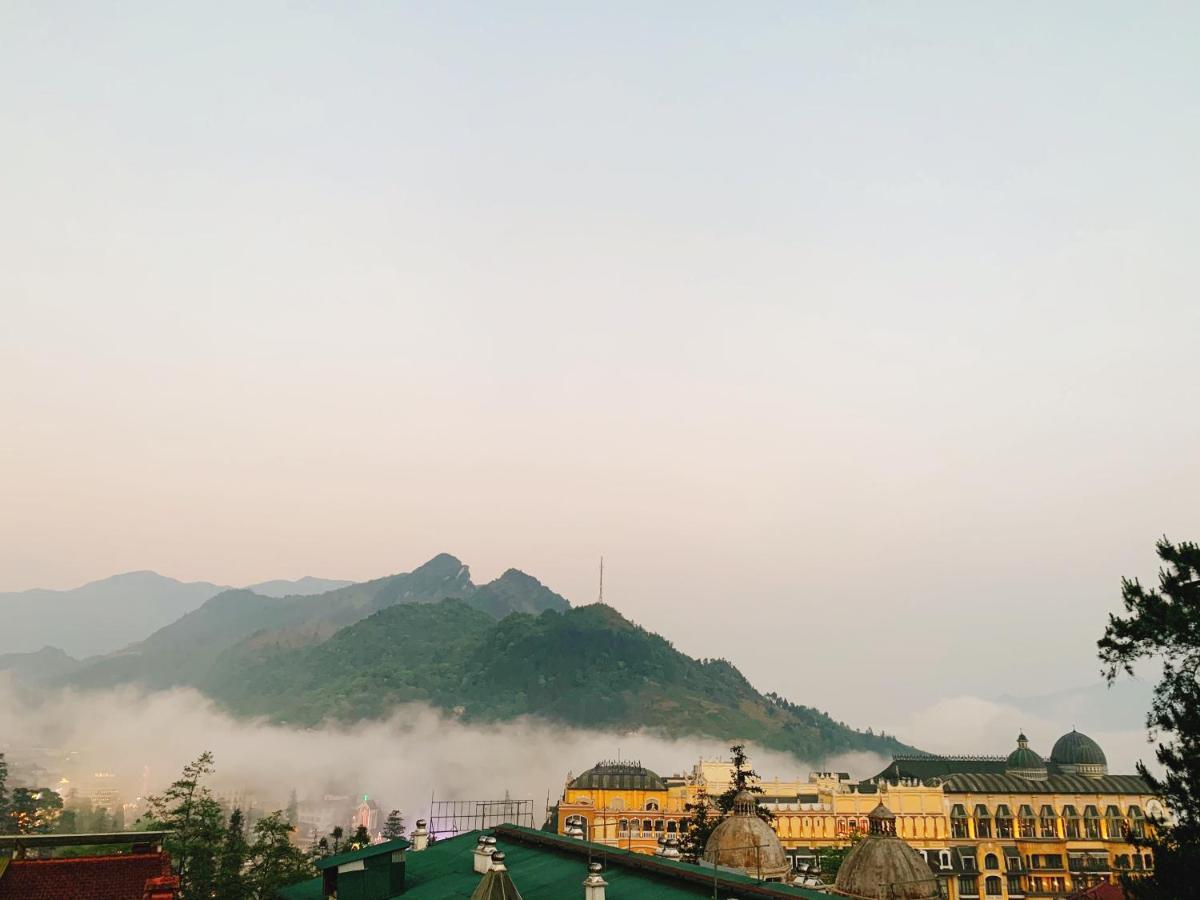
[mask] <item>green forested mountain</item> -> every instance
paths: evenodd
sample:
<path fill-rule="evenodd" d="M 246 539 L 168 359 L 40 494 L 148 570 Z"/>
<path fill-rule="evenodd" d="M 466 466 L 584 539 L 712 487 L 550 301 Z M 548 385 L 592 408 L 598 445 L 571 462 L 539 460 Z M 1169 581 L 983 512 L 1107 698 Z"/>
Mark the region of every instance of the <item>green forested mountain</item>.
<path fill-rule="evenodd" d="M 201 687 L 238 713 L 266 716 L 294 724 L 314 725 L 327 718 L 349 721 L 386 715 L 395 704 L 416 699 L 461 714 L 466 720 L 495 721 L 528 714 L 572 725 L 616 729 L 651 728 L 667 734 L 747 739 L 811 759 L 854 749 L 888 753 L 906 748 L 896 740 L 853 730 L 818 711 L 759 694 L 733 665 L 723 660 L 696 660 L 677 651 L 668 641 L 631 623 L 610 607 L 599 605 L 495 619 L 458 601 L 449 600 L 431 606 L 399 605 L 382 610 L 313 646 L 238 647 L 223 655 Z"/>
<path fill-rule="evenodd" d="M 472 583 L 468 567 L 451 554 L 441 554 L 410 572 L 350 585 L 316 595 L 276 597 L 263 596 L 247 589 L 225 591 L 145 639 L 113 654 L 89 659 L 66 675 L 64 679 L 81 686 L 102 686 L 130 682 L 156 687 L 203 682 L 219 656 L 243 644 L 242 652 L 253 652 L 256 647 L 268 648 L 315 644 L 332 636 L 339 629 L 396 604 L 426 604 L 457 597 L 498 619 L 513 611 L 536 612 L 569 607 L 567 601 L 526 574 L 512 569 L 494 581 L 478 587 Z"/>

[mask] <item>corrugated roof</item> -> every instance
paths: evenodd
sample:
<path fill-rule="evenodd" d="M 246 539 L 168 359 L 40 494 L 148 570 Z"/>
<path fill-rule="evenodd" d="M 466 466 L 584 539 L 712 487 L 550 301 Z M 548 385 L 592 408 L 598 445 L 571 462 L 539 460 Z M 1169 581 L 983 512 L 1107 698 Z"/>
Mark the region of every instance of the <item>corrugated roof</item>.
<path fill-rule="evenodd" d="M 410 842 L 402 838 L 398 838 L 391 841 L 368 845 L 360 849 L 334 855 L 318 860 L 314 863 L 317 868 L 322 870 L 354 861 L 409 848 Z"/>
<path fill-rule="evenodd" d="M 1153 793 L 1148 785 L 1139 775 L 1110 775 L 1098 777 L 1079 775 L 1051 775 L 1044 779 L 1034 780 L 1004 774 L 956 773 L 944 779 L 942 783 L 946 793 L 1006 793 L 1023 794 L 1046 793 L 1069 794 L 1123 794 L 1148 795 Z"/>
<path fill-rule="evenodd" d="M 602 762 L 580 774 L 570 782 L 571 789 L 595 790 L 600 789 L 623 790 L 666 790 L 666 784 L 658 774 L 636 763 Z"/>

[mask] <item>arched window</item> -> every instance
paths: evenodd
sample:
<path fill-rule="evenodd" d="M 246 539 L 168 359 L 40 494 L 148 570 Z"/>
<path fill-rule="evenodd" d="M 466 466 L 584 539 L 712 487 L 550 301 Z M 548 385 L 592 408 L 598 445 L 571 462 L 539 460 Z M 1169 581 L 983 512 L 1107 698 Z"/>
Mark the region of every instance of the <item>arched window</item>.
<path fill-rule="evenodd" d="M 1081 821 L 1077 809 L 1072 804 L 1068 804 L 1063 807 L 1062 813 L 1064 828 L 1064 834 L 1067 840 L 1080 839 L 1081 835 Z"/>
<path fill-rule="evenodd" d="M 656 800 L 650 799 L 645 803 L 645 809 L 649 811 L 658 811 L 660 807 Z"/>
<path fill-rule="evenodd" d="M 986 805 L 982 804 L 977 804 L 975 808 L 975 834 L 977 838 L 992 838 L 992 823 L 990 811 Z"/>
<path fill-rule="evenodd" d="M 1116 805 L 1109 805 L 1106 809 L 1105 819 L 1106 823 L 1107 836 L 1110 840 L 1121 839 L 1125 838 L 1125 831 L 1124 820 L 1119 809 Z"/>
<path fill-rule="evenodd" d="M 961 804 L 955 804 L 952 808 L 950 817 L 951 821 L 951 837 L 957 839 L 964 839 L 969 837 L 966 811 Z"/>
<path fill-rule="evenodd" d="M 1039 813 L 1040 836 L 1043 838 L 1053 838 L 1057 837 L 1057 816 L 1052 806 L 1047 804 L 1042 806 Z"/>
<path fill-rule="evenodd" d="M 657 819 L 654 824 L 654 828 L 656 832 L 661 833 L 665 831 L 665 824 L 663 819 Z"/>
<path fill-rule="evenodd" d="M 1101 837 L 1100 818 L 1097 808 L 1093 805 L 1089 805 L 1085 808 L 1083 817 L 1084 825 L 1084 835 L 1087 840 L 1099 840 Z"/>
<path fill-rule="evenodd" d="M 988 876 L 985 880 L 985 896 L 992 897 L 998 897 L 1002 896 L 1001 880 L 999 876 Z"/>
<path fill-rule="evenodd" d="M 1130 823 L 1129 832 L 1132 837 L 1139 839 L 1145 837 L 1145 816 L 1138 805 L 1131 805 L 1128 810 Z"/>
<path fill-rule="evenodd" d="M 668 820 L 666 829 L 668 834 L 675 834 L 677 831 L 677 824 L 676 820 Z"/>
<path fill-rule="evenodd" d="M 620 819 L 619 822 L 619 833 L 623 835 L 627 834 L 629 830 L 629 823 L 627 819 Z"/>
<path fill-rule="evenodd" d="M 1019 836 L 1022 839 L 1033 839 L 1037 837 L 1037 820 L 1031 807 L 1026 804 L 1022 804 L 1019 808 L 1018 814 Z"/>
<path fill-rule="evenodd" d="M 649 833 L 653 831 L 653 825 L 652 820 L 648 819 L 644 819 L 642 823 L 642 831 L 645 833 Z"/>
<path fill-rule="evenodd" d="M 984 863 L 985 869 L 994 870 L 999 868 L 999 863 L 997 855 L 993 853 L 988 853 L 985 857 L 985 861 Z"/>
<path fill-rule="evenodd" d="M 997 808 L 995 817 L 996 831 L 996 837 L 1003 839 L 1007 838 L 1010 839 L 1014 836 L 1013 827 L 1013 817 L 1009 807 L 1005 804 L 1000 804 Z"/>

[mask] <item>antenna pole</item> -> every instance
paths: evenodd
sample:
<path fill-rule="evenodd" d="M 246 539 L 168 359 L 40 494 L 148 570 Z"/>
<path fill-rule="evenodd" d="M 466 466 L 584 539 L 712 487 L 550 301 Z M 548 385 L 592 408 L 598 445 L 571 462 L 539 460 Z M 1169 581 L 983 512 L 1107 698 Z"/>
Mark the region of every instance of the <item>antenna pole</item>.
<path fill-rule="evenodd" d="M 600 558 L 599 587 L 599 602 L 603 603 L 604 598 L 603 589 L 604 559 L 602 555 Z"/>

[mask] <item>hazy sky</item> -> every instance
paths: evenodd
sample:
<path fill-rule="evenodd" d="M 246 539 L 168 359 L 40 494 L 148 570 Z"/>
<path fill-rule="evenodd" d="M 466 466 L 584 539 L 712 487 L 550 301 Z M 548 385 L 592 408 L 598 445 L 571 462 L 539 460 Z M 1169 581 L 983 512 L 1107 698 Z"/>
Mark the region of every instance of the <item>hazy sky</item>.
<path fill-rule="evenodd" d="M 132 568 L 229 583 L 311 574 L 360 579 L 409 569 L 441 550 L 461 556 L 481 581 L 517 565 L 579 603 L 594 599 L 598 555 L 606 555 L 606 599 L 694 655 L 730 657 L 758 684 L 862 725 L 892 723 L 940 698 L 1047 692 L 1095 680 L 1094 646 L 1123 574 L 1153 575 L 1155 537 L 1200 539 L 1200 308 L 1195 253 L 1200 230 L 1200 7 L 1187 3 L 779 4 L 28 3 L 4 2 L 0 20 L 0 590 L 67 586 Z"/>

